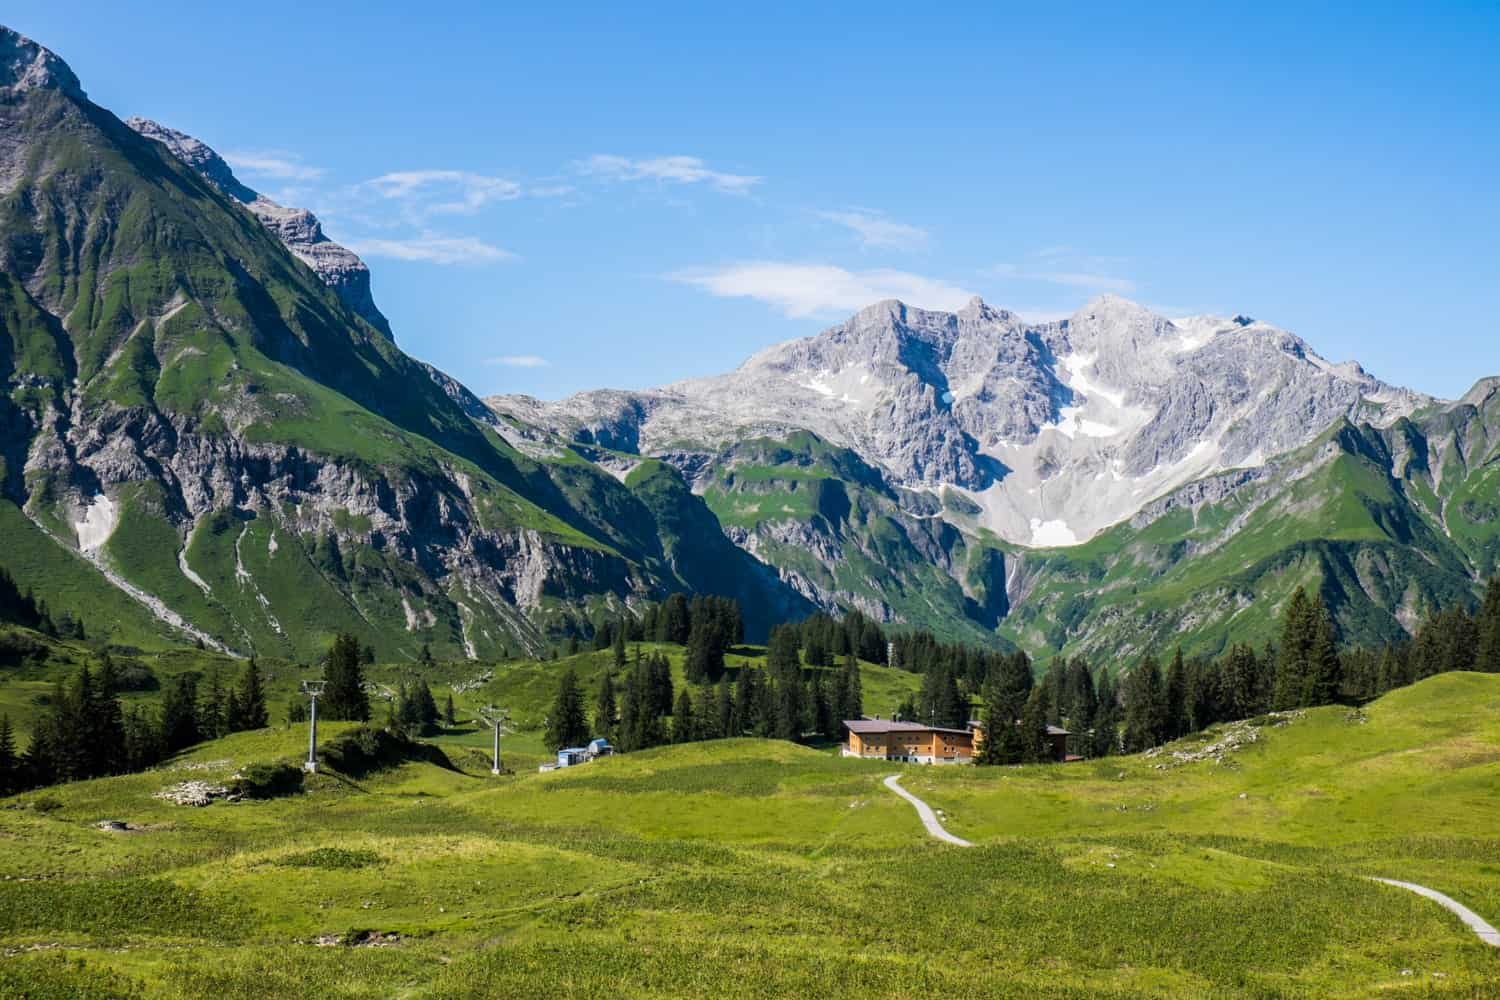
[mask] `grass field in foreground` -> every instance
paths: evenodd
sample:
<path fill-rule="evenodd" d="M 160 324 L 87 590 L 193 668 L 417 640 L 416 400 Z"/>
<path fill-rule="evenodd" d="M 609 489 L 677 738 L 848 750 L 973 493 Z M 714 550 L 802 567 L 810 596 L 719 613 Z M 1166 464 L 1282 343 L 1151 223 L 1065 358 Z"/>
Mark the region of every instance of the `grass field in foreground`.
<path fill-rule="evenodd" d="M 1433 903 L 1365 880 L 1367 873 L 1413 880 L 1441 889 L 1495 921 L 1500 910 L 1500 677 L 1463 674 L 1436 677 L 1356 712 L 1332 707 L 1256 728 L 1257 740 L 1217 762 L 1178 762 L 1170 753 L 1069 766 L 974 769 L 902 768 L 905 785 L 948 814 L 951 829 L 979 843 L 967 851 L 928 840 L 911 808 L 877 784 L 898 766 L 855 761 L 779 742 L 742 740 L 667 748 L 554 773 L 493 777 L 415 761 L 369 777 L 323 773 L 290 798 L 190 809 L 153 800 L 151 793 L 180 779 L 224 775 L 245 762 L 299 756 L 305 729 L 259 731 L 208 745 L 154 773 L 70 785 L 9 800 L 0 811 L 0 995 L 112 996 L 134 989 L 170 997 L 775 996 L 989 997 L 994 996 L 1495 996 L 1500 989 L 1500 957 Z M 132 833 L 94 829 L 99 819 L 126 820 Z"/>

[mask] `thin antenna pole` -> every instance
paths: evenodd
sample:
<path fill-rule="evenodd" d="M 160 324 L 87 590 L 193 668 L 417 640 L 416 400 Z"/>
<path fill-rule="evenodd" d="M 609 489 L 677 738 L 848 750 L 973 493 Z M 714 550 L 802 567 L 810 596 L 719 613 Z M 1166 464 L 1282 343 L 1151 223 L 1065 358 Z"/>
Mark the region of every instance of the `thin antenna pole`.
<path fill-rule="evenodd" d="M 308 758 L 304 765 L 304 770 L 309 773 L 318 773 L 319 767 L 316 750 L 317 744 L 317 699 L 323 693 L 325 681 L 303 681 L 301 686 L 304 693 L 308 695 L 311 703 L 310 712 L 310 724 Z"/>
<path fill-rule="evenodd" d="M 501 763 L 501 734 L 508 721 L 508 711 L 491 705 L 486 707 L 481 711 L 481 715 L 493 728 L 493 743 L 492 774 L 497 775 L 502 774 Z"/>

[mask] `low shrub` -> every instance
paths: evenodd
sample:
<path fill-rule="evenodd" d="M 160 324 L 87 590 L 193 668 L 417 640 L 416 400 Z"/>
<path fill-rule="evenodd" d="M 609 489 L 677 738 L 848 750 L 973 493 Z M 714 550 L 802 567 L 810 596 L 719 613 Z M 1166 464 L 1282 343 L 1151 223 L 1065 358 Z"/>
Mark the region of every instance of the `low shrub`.
<path fill-rule="evenodd" d="M 410 761 L 425 761 L 453 770 L 453 764 L 442 751 L 436 747 L 411 740 L 403 735 L 388 730 L 360 727 L 323 744 L 319 751 L 322 758 L 330 767 L 342 774 L 352 777 L 358 777 L 395 767 Z"/>
<path fill-rule="evenodd" d="M 352 870 L 368 867 L 382 863 L 384 859 L 374 851 L 328 847 L 316 849 L 286 856 L 277 863 L 286 867 L 313 868 L 325 870 Z"/>
<path fill-rule="evenodd" d="M 230 778 L 227 784 L 231 793 L 252 799 L 268 799 L 296 793 L 302 790 L 304 771 L 299 767 L 282 762 L 274 763 L 260 763 L 249 765 Z"/>

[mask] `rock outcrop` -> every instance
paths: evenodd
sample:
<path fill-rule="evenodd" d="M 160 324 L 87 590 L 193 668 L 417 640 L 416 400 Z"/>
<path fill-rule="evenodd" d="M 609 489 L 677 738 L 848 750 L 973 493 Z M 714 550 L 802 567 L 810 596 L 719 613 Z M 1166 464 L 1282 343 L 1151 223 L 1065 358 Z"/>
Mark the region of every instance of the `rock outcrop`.
<path fill-rule="evenodd" d="M 1168 319 L 1118 297 L 1103 295 L 1066 320 L 1036 324 L 976 299 L 955 314 L 922 310 L 894 301 L 878 303 L 816 336 L 767 349 L 728 375 L 682 382 L 644 393 L 594 391 L 547 405 L 522 397 L 495 397 L 492 407 L 574 438 L 647 454 L 714 452 L 740 439 L 808 431 L 854 451 L 905 487 L 963 491 L 983 511 L 971 522 L 1019 545 L 1076 544 L 1136 514 L 1147 504 L 1196 479 L 1230 469 L 1258 467 L 1272 456 L 1302 445 L 1342 417 L 1361 418 L 1384 426 L 1432 401 L 1420 394 L 1381 383 L 1354 364 L 1330 365 L 1293 334 L 1245 317 Z"/>
<path fill-rule="evenodd" d="M 309 266 L 355 312 L 388 337 L 393 337 L 389 322 L 374 303 L 369 269 L 356 254 L 326 237 L 315 215 L 306 209 L 284 207 L 251 189 L 236 178 L 229 164 L 213 149 L 191 136 L 143 117 L 131 117 L 125 123 L 142 135 L 162 143 L 180 159 L 197 171 L 227 195 L 245 206 L 300 260 Z"/>

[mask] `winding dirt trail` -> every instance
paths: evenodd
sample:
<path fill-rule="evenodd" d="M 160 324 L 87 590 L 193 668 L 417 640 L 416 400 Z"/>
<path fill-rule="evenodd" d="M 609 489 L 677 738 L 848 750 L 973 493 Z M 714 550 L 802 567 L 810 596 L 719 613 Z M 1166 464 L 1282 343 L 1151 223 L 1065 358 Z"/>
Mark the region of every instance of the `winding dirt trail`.
<path fill-rule="evenodd" d="M 930 836 L 947 843 L 962 847 L 973 847 L 972 843 L 946 831 L 931 808 L 924 802 L 898 785 L 900 775 L 891 775 L 884 780 L 885 786 L 913 805 Z"/>
<path fill-rule="evenodd" d="M 1500 931 L 1484 920 L 1471 910 L 1441 892 L 1413 883 L 1391 879 L 1372 877 L 1373 881 L 1400 888 L 1416 893 L 1435 902 L 1452 912 L 1484 942 L 1494 947 L 1500 948 Z"/>

